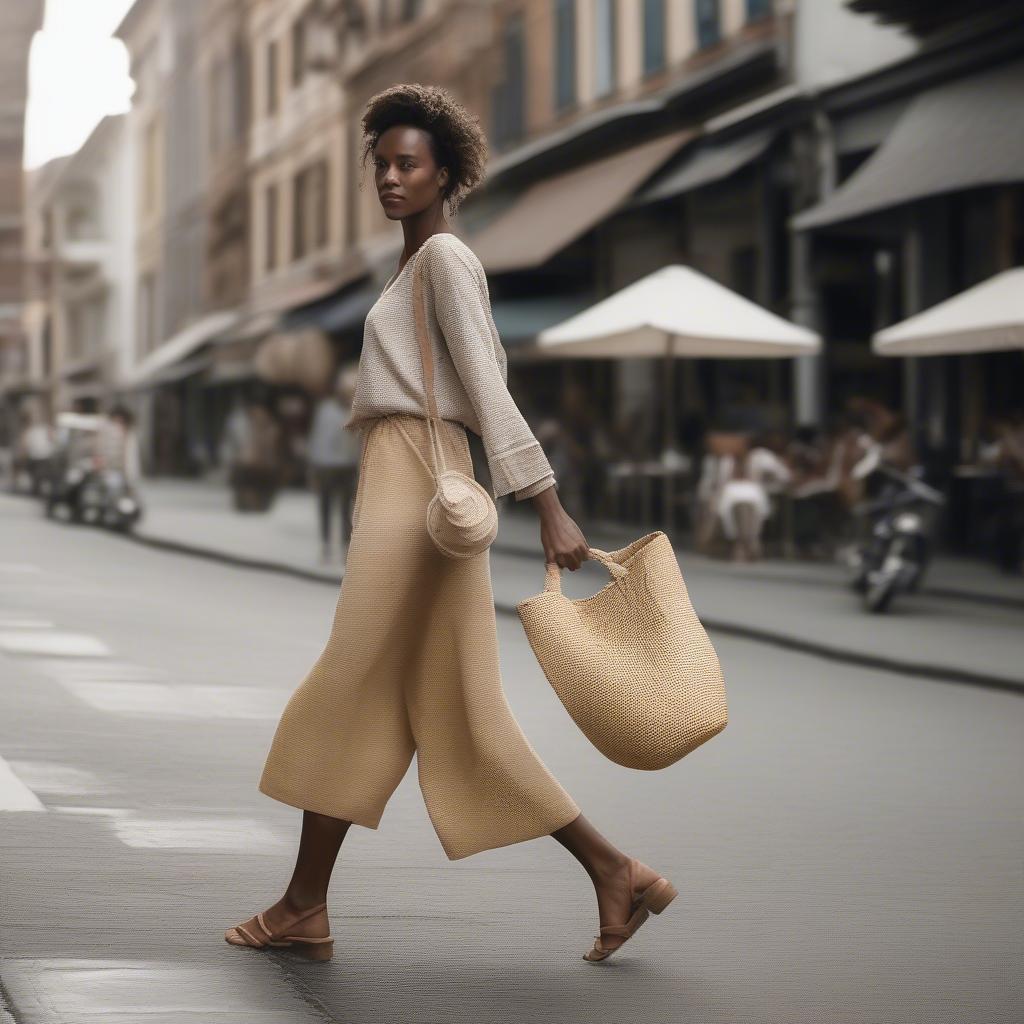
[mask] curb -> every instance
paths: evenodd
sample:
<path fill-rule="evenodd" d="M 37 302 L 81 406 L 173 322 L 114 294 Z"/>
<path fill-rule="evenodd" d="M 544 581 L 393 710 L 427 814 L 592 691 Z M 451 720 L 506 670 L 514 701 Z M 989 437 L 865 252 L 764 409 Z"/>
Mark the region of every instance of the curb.
<path fill-rule="evenodd" d="M 1024 597 L 1019 598 L 1005 595 L 994 594 L 943 586 L 933 587 L 926 583 L 919 592 L 923 595 L 992 606 L 1024 610 Z M 769 576 L 760 573 L 733 569 L 727 572 L 721 571 L 719 575 L 756 582 L 785 583 L 798 586 L 809 587 L 821 586 L 831 589 L 835 584 L 831 581 L 810 579 L 797 575 L 785 573 L 774 574 Z M 493 549 L 501 553 L 519 557 L 536 557 L 537 551 L 514 544 L 500 544 L 496 541 L 493 545 Z M 713 566 L 706 566 L 709 572 L 717 572 Z"/>
<path fill-rule="evenodd" d="M 840 648 L 781 633 L 777 633 L 710 618 L 701 618 L 706 630 L 771 645 L 832 661 L 888 672 L 946 682 L 970 685 L 987 689 L 1024 695 L 1024 681 L 991 674 L 924 662 L 912 662 Z M 335 574 L 300 568 L 283 563 L 236 556 L 217 550 L 135 533 L 124 535 L 126 539 L 143 546 L 210 560 L 231 566 L 281 574 L 309 581 L 339 586 L 344 574 L 340 572 Z M 508 555 L 534 557 L 538 553 L 518 546 L 493 544 L 493 550 Z M 495 612 L 519 619 L 516 605 L 495 601 Z"/>

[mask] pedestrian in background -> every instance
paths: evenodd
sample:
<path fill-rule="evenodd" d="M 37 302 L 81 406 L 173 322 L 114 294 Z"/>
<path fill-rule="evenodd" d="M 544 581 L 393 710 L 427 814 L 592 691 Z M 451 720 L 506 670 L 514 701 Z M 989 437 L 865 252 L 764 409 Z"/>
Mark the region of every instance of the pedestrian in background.
<path fill-rule="evenodd" d="M 282 460 L 281 456 L 282 433 L 266 402 L 255 396 L 246 398 L 243 416 L 232 418 L 225 439 L 225 452 L 230 468 L 229 472 L 235 508 L 240 511 L 265 511 L 270 507 L 280 482 Z"/>
<path fill-rule="evenodd" d="M 108 412 L 101 422 L 96 434 L 93 453 L 95 467 L 109 479 L 108 474 L 122 474 L 130 486 L 137 487 L 141 477 L 141 463 L 137 436 L 134 426 L 134 416 L 125 406 L 117 405 Z"/>
<path fill-rule="evenodd" d="M 338 553 L 343 545 L 347 548 L 352 534 L 352 505 L 354 501 L 360 454 L 359 439 L 343 426 L 350 415 L 355 386 L 355 366 L 346 366 L 338 373 L 333 392 L 321 397 L 316 406 L 309 436 L 308 453 L 310 483 L 317 496 L 322 560 L 326 562 L 332 559 L 331 524 L 333 513 L 332 507 L 336 501 L 340 507 Z"/>
<path fill-rule="evenodd" d="M 22 416 L 22 429 L 15 442 L 11 464 L 11 490 L 17 490 L 19 478 L 23 474 L 27 477 L 30 490 L 36 494 L 55 447 L 55 431 L 36 403 L 26 403 Z"/>

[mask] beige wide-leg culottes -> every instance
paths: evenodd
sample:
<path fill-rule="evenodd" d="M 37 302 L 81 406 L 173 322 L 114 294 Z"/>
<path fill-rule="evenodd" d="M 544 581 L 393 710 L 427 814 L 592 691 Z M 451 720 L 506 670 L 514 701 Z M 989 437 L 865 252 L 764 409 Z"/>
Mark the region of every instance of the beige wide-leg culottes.
<path fill-rule="evenodd" d="M 372 420 L 364 431 L 352 536 L 330 636 L 320 657 L 291 696 L 281 716 L 259 782 L 259 791 L 287 804 L 377 829 L 386 804 L 417 754 L 419 784 L 431 822 L 450 860 L 550 834 L 575 819 L 581 811 L 539 758 L 517 723 L 502 688 L 488 551 L 465 559 L 451 559 L 436 550 L 426 531 L 426 509 L 436 485 L 409 442 L 431 466 L 426 419 L 396 413 Z M 448 466 L 474 475 L 468 438 L 463 424 L 444 420 L 440 436 Z"/>

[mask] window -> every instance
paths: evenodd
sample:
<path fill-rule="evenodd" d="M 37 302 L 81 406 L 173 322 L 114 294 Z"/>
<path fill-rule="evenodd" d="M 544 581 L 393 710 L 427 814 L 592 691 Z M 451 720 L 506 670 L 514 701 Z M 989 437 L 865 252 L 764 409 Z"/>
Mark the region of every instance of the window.
<path fill-rule="evenodd" d="M 83 307 L 78 303 L 69 306 L 66 314 L 67 328 L 67 353 L 70 361 L 78 360 L 85 354 L 84 337 L 84 331 L 83 326 L 84 322 Z"/>
<path fill-rule="evenodd" d="M 69 241 L 94 240 L 100 237 L 98 222 L 94 209 L 86 205 L 79 205 L 69 208 L 66 217 L 66 235 Z"/>
<path fill-rule="evenodd" d="M 205 109 L 205 113 L 209 129 L 208 145 L 210 154 L 215 156 L 220 147 L 220 125 L 219 121 L 220 105 L 220 90 L 221 84 L 220 65 L 219 61 L 210 68 L 208 84 L 208 94 Z"/>
<path fill-rule="evenodd" d="M 269 117 L 277 113 L 279 102 L 279 92 L 278 43 L 275 39 L 267 45 L 266 54 L 266 112 Z"/>
<path fill-rule="evenodd" d="M 575 0 L 555 0 L 555 109 L 559 112 L 576 101 L 576 56 L 575 52 L 576 36 L 575 13 Z"/>
<path fill-rule="evenodd" d="M 596 0 L 595 17 L 595 91 L 598 96 L 606 95 L 614 90 L 616 81 L 615 15 L 616 5 L 615 0 Z"/>
<path fill-rule="evenodd" d="M 770 16 L 772 12 L 772 0 L 746 0 L 746 15 L 748 21 L 755 21 Z"/>
<path fill-rule="evenodd" d="M 495 142 L 499 148 L 521 139 L 524 132 L 525 65 L 524 56 L 524 31 L 522 13 L 516 13 L 505 21 L 502 31 L 502 40 L 504 71 L 504 80 L 495 87 L 492 96 L 492 119 Z"/>
<path fill-rule="evenodd" d="M 64 237 L 71 241 L 94 240 L 101 238 L 102 232 L 99 190 L 89 181 L 80 181 L 73 184 L 65 190 L 63 197 L 64 217 Z"/>
<path fill-rule="evenodd" d="M 158 165 L 159 153 L 159 129 L 156 116 L 149 121 L 144 130 L 143 149 L 143 211 L 149 215 L 156 211 L 158 202 L 159 169 Z"/>
<path fill-rule="evenodd" d="M 421 0 L 402 0 L 399 17 L 402 22 L 409 22 L 414 20 L 421 14 Z"/>
<path fill-rule="evenodd" d="M 300 171 L 294 178 L 293 182 L 292 205 L 292 253 L 293 259 L 300 259 L 306 254 L 308 246 L 307 226 L 305 212 L 307 204 L 307 180 L 305 171 Z"/>
<path fill-rule="evenodd" d="M 327 163 L 324 158 L 298 172 L 295 176 L 293 184 L 293 221 L 292 244 L 293 259 L 301 259 L 316 248 L 321 248 L 327 244 L 329 219 L 327 181 Z"/>
<path fill-rule="evenodd" d="M 248 82 L 249 66 L 246 49 L 242 40 L 237 38 L 232 42 L 231 57 L 232 103 L 231 116 L 233 141 L 238 141 L 244 138 L 249 118 L 248 98 L 249 94 L 249 86 Z"/>
<path fill-rule="evenodd" d="M 665 9 L 664 0 L 643 0 L 643 67 L 645 75 L 650 75 L 664 69 L 665 65 Z"/>
<path fill-rule="evenodd" d="M 719 4 L 718 0 L 696 0 L 697 38 L 698 47 L 702 49 L 710 47 L 718 43 L 720 39 Z"/>
<path fill-rule="evenodd" d="M 138 287 L 138 357 L 142 358 L 154 349 L 156 342 L 156 283 L 154 274 L 150 272 L 140 277 Z"/>
<path fill-rule="evenodd" d="M 317 248 L 323 248 L 328 244 L 329 226 L 327 160 L 322 160 L 311 169 L 311 215 L 314 221 L 313 237 Z"/>
<path fill-rule="evenodd" d="M 264 230 L 265 248 L 264 269 L 271 272 L 275 268 L 277 261 L 278 241 L 279 203 L 279 193 L 277 184 L 272 184 L 266 187 L 264 195 Z"/>
<path fill-rule="evenodd" d="M 306 29 L 305 14 L 298 17 L 292 26 L 292 84 L 295 88 L 300 85 L 304 78 L 306 65 Z"/>
<path fill-rule="evenodd" d="M 758 249 L 751 245 L 734 248 L 729 256 L 730 272 L 730 284 L 733 290 L 752 301 L 757 301 Z"/>

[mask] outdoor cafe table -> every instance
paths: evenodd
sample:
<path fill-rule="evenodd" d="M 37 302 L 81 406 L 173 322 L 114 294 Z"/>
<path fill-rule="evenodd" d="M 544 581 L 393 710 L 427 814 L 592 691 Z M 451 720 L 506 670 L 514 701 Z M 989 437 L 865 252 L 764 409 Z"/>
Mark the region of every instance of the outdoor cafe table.
<path fill-rule="evenodd" d="M 663 486 L 670 476 L 676 484 L 674 492 L 677 496 L 685 493 L 683 487 L 691 480 L 692 462 L 687 455 L 683 457 L 687 460 L 676 465 L 667 465 L 659 459 L 617 461 L 609 464 L 607 474 L 609 489 L 618 500 L 615 512 L 617 518 L 622 518 L 623 504 L 639 491 L 641 522 L 645 529 L 652 525 L 653 490 L 656 481 L 660 480 Z M 663 505 L 662 528 L 671 535 L 674 509 Z"/>

